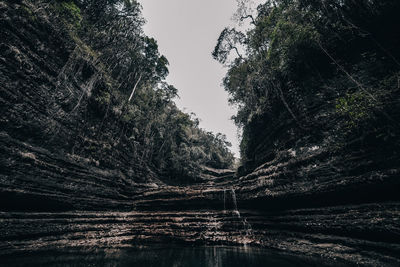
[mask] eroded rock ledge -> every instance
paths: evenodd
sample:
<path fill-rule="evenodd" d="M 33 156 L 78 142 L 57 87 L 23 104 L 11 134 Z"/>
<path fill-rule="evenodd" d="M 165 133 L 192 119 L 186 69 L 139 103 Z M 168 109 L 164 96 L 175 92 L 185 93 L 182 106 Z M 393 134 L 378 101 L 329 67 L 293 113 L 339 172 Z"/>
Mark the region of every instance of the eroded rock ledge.
<path fill-rule="evenodd" d="M 28 252 L 33 253 L 47 252 L 52 250 L 69 251 L 80 249 L 89 251 L 93 249 L 117 249 L 139 244 L 182 243 L 189 245 L 248 245 L 259 246 L 285 252 L 296 255 L 313 257 L 334 265 L 341 264 L 359 264 L 371 266 L 396 266 L 399 262 L 399 226 L 400 204 L 396 202 L 388 202 L 338 205 L 315 208 L 289 208 L 261 209 L 261 202 L 265 206 L 272 205 L 267 200 L 260 200 L 259 206 L 242 208 L 240 201 L 235 202 L 235 198 L 244 198 L 240 195 L 236 195 L 235 186 L 230 182 L 233 176 L 229 175 L 225 179 L 215 178 L 201 185 L 185 187 L 162 186 L 137 192 L 130 200 L 131 211 L 119 212 L 117 207 L 111 211 L 93 211 L 89 210 L 56 212 L 0 212 L 0 221 L 3 230 L 0 238 L 2 242 L 1 256 L 7 258 Z"/>
<path fill-rule="evenodd" d="M 332 154 L 322 144 L 280 152 L 275 157 L 244 176 L 236 177 L 232 171 L 207 169 L 201 183 L 191 186 L 169 186 L 160 181 L 151 168 L 133 162 L 128 158 L 131 152 L 122 139 L 111 150 L 107 145 L 118 127 L 111 120 L 103 122 L 87 113 L 86 105 L 77 105 L 83 93 L 89 93 L 87 85 L 104 82 L 95 74 L 99 71 L 88 54 L 72 43 L 68 37 L 49 21 L 36 28 L 22 16 L 15 12 L 17 3 L 0 1 L 2 43 L 1 48 L 0 139 L 0 257 L 8 258 L 25 253 L 38 253 L 51 250 L 112 249 L 140 243 L 182 242 L 192 244 L 254 245 L 327 260 L 335 264 L 358 264 L 376 266 L 398 266 L 400 262 L 400 235 L 399 170 L 398 159 L 387 159 L 390 164 L 378 163 L 370 154 L 356 153 L 346 155 Z M 66 68 L 71 69 L 71 61 L 81 66 L 76 73 L 65 73 Z M 82 69 L 90 69 L 90 78 L 83 75 Z M 87 151 L 88 146 L 95 150 L 94 154 Z M 96 128 L 102 122 L 101 134 Z"/>

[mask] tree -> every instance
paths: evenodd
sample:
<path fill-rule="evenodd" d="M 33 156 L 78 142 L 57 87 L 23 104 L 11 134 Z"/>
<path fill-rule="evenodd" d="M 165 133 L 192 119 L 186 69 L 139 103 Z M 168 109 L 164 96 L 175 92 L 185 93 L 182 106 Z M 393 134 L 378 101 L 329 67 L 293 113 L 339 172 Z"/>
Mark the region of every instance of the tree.
<path fill-rule="evenodd" d="M 238 31 L 233 28 L 225 28 L 221 33 L 218 39 L 217 44 L 212 54 L 213 57 L 221 63 L 224 64 L 226 63 L 232 50 L 234 51 L 239 58 L 242 59 L 242 55 L 240 52 L 240 45 L 243 45 L 245 42 L 245 35 L 241 32 Z"/>
<path fill-rule="evenodd" d="M 248 18 L 252 19 L 253 27 L 242 33 L 234 29 L 227 28 L 221 33 L 212 56 L 222 64 L 229 62 L 229 69 L 224 80 L 224 86 L 230 97 L 229 101 L 238 107 L 238 112 L 234 117 L 235 123 L 244 130 L 241 146 L 241 153 L 244 160 L 254 161 L 257 147 L 260 141 L 265 146 L 275 147 L 284 146 L 287 140 L 274 139 L 274 134 L 280 126 L 299 139 L 311 133 L 316 138 L 329 132 L 333 136 L 341 136 L 345 139 L 363 132 L 363 135 L 385 120 L 392 134 L 397 131 L 395 115 L 390 108 L 393 102 L 386 98 L 390 95 L 396 99 L 397 86 L 392 82 L 390 87 L 381 85 L 385 81 L 394 81 L 400 67 L 398 46 L 400 42 L 397 31 L 391 26 L 399 24 L 400 20 L 396 13 L 400 8 L 400 2 L 392 0 L 388 1 L 363 1 L 340 0 L 316 1 L 302 0 L 270 0 L 257 7 L 257 15 L 252 18 L 245 15 L 250 13 L 244 1 L 239 1 L 239 8 L 236 17 L 238 21 Z M 321 110 L 330 120 L 340 121 L 341 129 L 327 128 L 327 121 L 316 118 L 316 110 Z M 241 44 L 245 53 L 237 53 L 236 59 L 230 60 L 232 51 L 237 51 Z M 267 136 L 263 141 L 261 136 Z M 387 133 L 381 134 L 388 137 Z"/>

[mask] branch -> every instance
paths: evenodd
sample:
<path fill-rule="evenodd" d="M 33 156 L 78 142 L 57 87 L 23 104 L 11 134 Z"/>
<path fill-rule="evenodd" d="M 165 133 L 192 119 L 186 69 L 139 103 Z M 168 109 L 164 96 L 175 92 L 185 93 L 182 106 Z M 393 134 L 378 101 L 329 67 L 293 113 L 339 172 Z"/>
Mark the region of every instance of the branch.
<path fill-rule="evenodd" d="M 238 48 L 236 46 L 232 46 L 231 44 L 231 49 L 234 49 L 236 52 L 239 58 L 242 59 L 243 58 L 241 54 L 240 55 Z"/>
<path fill-rule="evenodd" d="M 252 19 L 251 20 L 251 24 L 256 25 L 256 22 L 254 18 L 250 13 L 249 15 L 243 16 L 240 17 L 240 21 L 242 21 L 248 18 Z"/>
<path fill-rule="evenodd" d="M 365 89 L 363 85 L 354 78 L 350 73 L 346 71 L 344 67 L 338 63 L 338 61 L 333 58 L 328 51 L 324 48 L 320 42 L 318 42 L 319 46 L 324 53 L 329 57 L 340 70 L 347 75 L 349 79 L 355 83 L 358 87 L 375 101 L 377 101 L 377 100 L 370 92 Z"/>
<path fill-rule="evenodd" d="M 142 74 L 140 74 L 139 78 L 135 84 L 130 96 L 128 100 L 128 102 L 130 102 L 138 85 L 142 77 Z"/>
<path fill-rule="evenodd" d="M 284 105 L 288 111 L 289 113 L 301 129 L 306 130 L 306 128 L 302 126 L 300 122 L 290 107 L 285 98 L 282 89 L 281 90 L 280 85 L 276 85 L 273 81 L 271 81 L 272 85 L 278 90 L 280 98 Z"/>
<path fill-rule="evenodd" d="M 318 42 L 319 46 L 322 50 L 337 66 L 341 71 L 347 75 L 349 79 L 355 83 L 358 87 L 372 99 L 377 103 L 379 102 L 369 91 L 365 89 L 363 85 L 354 78 L 350 73 L 346 71 L 344 67 L 338 63 L 338 61 L 333 58 L 328 51 L 324 48 L 320 42 Z M 389 120 L 393 122 L 394 122 L 395 125 L 399 125 L 399 123 L 383 110 L 380 110 L 381 113 Z"/>

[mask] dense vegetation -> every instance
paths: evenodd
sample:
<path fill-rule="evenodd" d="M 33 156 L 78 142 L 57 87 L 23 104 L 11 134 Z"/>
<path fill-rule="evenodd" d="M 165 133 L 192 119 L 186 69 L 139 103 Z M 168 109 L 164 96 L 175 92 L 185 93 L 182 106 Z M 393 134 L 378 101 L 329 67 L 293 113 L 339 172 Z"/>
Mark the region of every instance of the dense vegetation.
<path fill-rule="evenodd" d="M 253 27 L 245 33 L 232 28 L 226 28 L 221 34 L 212 56 L 223 64 L 229 65 L 229 70 L 224 80 L 224 85 L 230 96 L 230 102 L 238 107 L 238 112 L 234 119 L 237 125 L 243 128 L 243 138 L 241 142 L 241 153 L 243 164 L 256 166 L 268 157 L 266 154 L 257 158 L 257 149 L 263 141 L 264 147 L 282 149 L 293 147 L 297 141 L 308 135 L 310 144 L 316 140 L 325 140 L 331 147 L 332 151 L 350 146 L 361 151 L 371 149 L 372 153 L 382 153 L 389 157 L 395 155 L 400 147 L 399 107 L 400 73 L 400 27 L 400 2 L 396 0 L 328 0 L 320 1 L 298 0 L 269 0 L 257 7 L 257 14 L 253 16 L 242 2 L 237 13 L 239 20 L 250 20 Z M 275 134 L 280 134 L 282 138 L 277 138 Z"/>
<path fill-rule="evenodd" d="M 84 50 L 96 65 L 105 83 L 92 86 L 89 102 L 92 109 L 104 120 L 113 120 L 123 132 L 114 138 L 117 142 L 123 136 L 128 138 L 133 151 L 132 160 L 140 164 L 147 164 L 164 177 L 182 180 L 197 177 L 201 169 L 205 165 L 217 168 L 230 168 L 234 158 L 228 147 L 229 143 L 224 135 L 207 132 L 199 128 L 199 121 L 191 115 L 184 113 L 177 108 L 173 100 L 177 95 L 177 89 L 165 82 L 165 78 L 168 74 L 168 60 L 159 53 L 157 43 L 154 39 L 146 36 L 143 32 L 142 27 L 145 21 L 141 15 L 141 7 L 138 2 L 129 0 L 76 0 L 72 1 L 48 1 L 48 5 L 64 24 L 73 40 L 79 48 Z"/>

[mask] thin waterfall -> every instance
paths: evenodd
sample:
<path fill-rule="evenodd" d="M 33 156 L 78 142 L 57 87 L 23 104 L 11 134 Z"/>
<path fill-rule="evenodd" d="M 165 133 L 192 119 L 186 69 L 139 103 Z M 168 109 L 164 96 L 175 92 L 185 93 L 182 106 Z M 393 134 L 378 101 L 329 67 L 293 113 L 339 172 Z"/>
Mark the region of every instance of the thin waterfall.
<path fill-rule="evenodd" d="M 233 209 L 234 207 L 233 213 L 238 216 L 239 219 L 240 217 L 240 212 L 238 210 L 236 195 L 235 191 L 232 187 L 231 191 L 232 193 Z"/>
<path fill-rule="evenodd" d="M 242 221 L 243 222 L 243 226 L 245 231 L 246 236 L 251 236 L 253 234 L 253 230 L 251 225 L 247 220 L 245 217 Z"/>
<path fill-rule="evenodd" d="M 245 245 L 251 243 L 252 238 L 254 235 L 253 230 L 251 225 L 247 220 L 246 218 L 242 218 L 240 213 L 238 209 L 238 206 L 236 193 L 234 188 L 232 187 L 230 190 L 232 201 L 232 216 L 236 217 L 236 218 L 240 219 L 242 227 L 238 227 L 238 231 L 240 231 L 242 238 L 242 243 Z M 225 188 L 224 191 L 224 212 L 226 208 L 226 195 L 227 193 Z"/>

